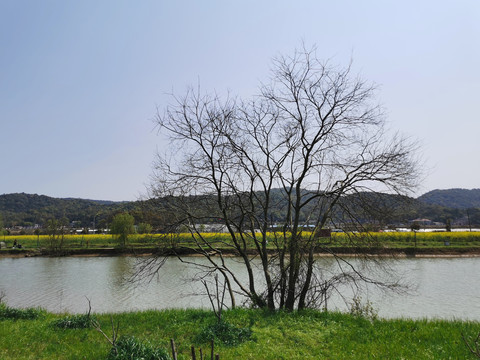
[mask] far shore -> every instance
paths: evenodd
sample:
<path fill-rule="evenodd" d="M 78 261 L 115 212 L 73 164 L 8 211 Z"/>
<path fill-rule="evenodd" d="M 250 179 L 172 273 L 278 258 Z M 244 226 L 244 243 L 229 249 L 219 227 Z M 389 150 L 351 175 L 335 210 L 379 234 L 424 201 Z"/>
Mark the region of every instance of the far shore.
<path fill-rule="evenodd" d="M 45 249 L 4 249 L 0 250 L 0 258 L 45 257 L 100 257 L 123 256 L 201 256 L 203 255 L 190 248 L 163 249 L 135 247 L 117 248 L 96 248 L 66 249 L 62 251 L 52 252 Z M 469 258 L 476 257 L 480 257 L 480 247 L 446 247 L 398 248 L 348 248 L 342 247 L 332 248 L 331 252 L 317 251 L 315 255 L 320 257 L 337 256 L 356 256 L 360 255 L 373 256 L 413 257 L 422 258 L 447 258 L 464 257 Z M 222 249 L 223 256 L 237 256 L 237 253 L 232 249 Z M 252 256 L 256 252 L 252 250 Z"/>

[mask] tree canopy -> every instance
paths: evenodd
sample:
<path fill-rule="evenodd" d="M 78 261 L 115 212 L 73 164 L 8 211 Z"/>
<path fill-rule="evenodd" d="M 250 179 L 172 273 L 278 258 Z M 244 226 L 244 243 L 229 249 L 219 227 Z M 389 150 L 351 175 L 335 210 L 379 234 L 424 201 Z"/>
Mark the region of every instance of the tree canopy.
<path fill-rule="evenodd" d="M 134 224 L 134 217 L 128 213 L 120 213 L 114 216 L 110 229 L 111 233 L 118 236 L 119 241 L 121 246 L 126 246 L 128 238 L 128 235 L 135 233 Z"/>
<path fill-rule="evenodd" d="M 359 208 L 363 214 L 369 211 L 368 198 L 360 194 L 377 191 L 406 195 L 417 183 L 417 165 L 415 159 L 416 144 L 396 134 L 391 135 L 385 130 L 383 110 L 375 101 L 375 87 L 351 74 L 351 68 L 335 68 L 317 58 L 314 51 L 301 50 L 290 56 L 274 58 L 270 83 L 261 85 L 259 95 L 247 101 L 202 93 L 200 89 L 191 89 L 183 96 L 174 96 L 174 103 L 156 117 L 160 131 L 171 139 L 171 154 L 157 157 L 152 195 L 168 201 L 177 223 L 188 227 L 196 250 L 208 258 L 210 271 L 222 274 L 232 296 L 236 288 L 257 307 L 292 309 L 319 305 L 325 297 L 327 279 L 321 277 L 314 254 L 322 249 L 321 229 L 328 227 L 361 229 Z M 198 225 L 214 219 L 224 224 L 231 239 L 223 244 L 213 242 L 199 231 Z M 222 246 L 232 247 L 242 259 L 249 281 L 243 284 L 223 261 Z M 362 281 L 386 285 L 366 276 L 350 264 L 335 276 L 337 282 Z M 267 234 L 273 225 L 278 229 L 273 243 Z M 352 237 L 352 244 L 360 240 L 363 246 L 368 239 Z M 356 201 L 343 201 L 346 195 L 356 195 Z M 362 206 L 358 207 L 360 199 L 368 202 Z M 308 217 L 302 217 L 308 207 Z"/>

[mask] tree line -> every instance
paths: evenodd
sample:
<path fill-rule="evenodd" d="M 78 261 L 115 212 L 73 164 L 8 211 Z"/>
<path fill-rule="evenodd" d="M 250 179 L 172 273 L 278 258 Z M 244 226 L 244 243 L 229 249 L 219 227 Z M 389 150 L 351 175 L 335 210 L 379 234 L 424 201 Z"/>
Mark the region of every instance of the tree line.
<path fill-rule="evenodd" d="M 175 214 L 169 214 L 164 199 L 153 199 L 146 201 L 120 202 L 107 202 L 79 199 L 59 199 L 41 195 L 23 194 L 12 194 L 0 195 L 0 215 L 2 228 L 23 227 L 32 227 L 39 224 L 43 229 L 51 219 L 61 220 L 69 226 L 80 228 L 92 228 L 94 224 L 97 229 L 107 228 L 117 213 L 128 212 L 134 217 L 136 224 L 150 224 L 156 232 L 166 230 L 165 226 Z M 480 206 L 475 207 L 467 206 L 473 204 L 462 201 L 471 190 L 457 189 L 440 191 L 441 198 L 435 197 L 436 191 L 430 192 L 416 199 L 383 194 L 377 196 L 373 207 L 379 210 L 375 219 L 366 217 L 362 218 L 364 222 L 370 222 L 382 227 L 404 224 L 408 224 L 411 220 L 419 218 L 427 218 L 435 222 L 444 223 L 450 222 L 456 226 L 480 226 Z M 280 189 L 273 189 L 272 196 L 278 207 L 272 210 L 270 221 L 274 223 L 280 221 L 285 213 L 285 204 L 281 201 Z M 312 207 L 307 205 L 301 216 L 301 220 L 305 222 Z M 457 201 L 450 201 L 454 205 L 449 206 L 445 205 L 445 200 L 454 197 L 458 195 Z M 198 211 L 202 209 L 202 201 L 197 199 Z M 221 222 L 220 218 L 210 218 L 209 222 Z M 355 201 L 353 196 L 345 197 L 344 201 Z"/>

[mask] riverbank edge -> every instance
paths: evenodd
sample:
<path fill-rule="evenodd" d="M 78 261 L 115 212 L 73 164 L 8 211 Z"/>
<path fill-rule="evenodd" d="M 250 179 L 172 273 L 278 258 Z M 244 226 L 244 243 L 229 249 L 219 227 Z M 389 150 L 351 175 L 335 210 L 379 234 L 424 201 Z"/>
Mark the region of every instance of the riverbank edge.
<path fill-rule="evenodd" d="M 202 254 L 191 248 L 182 247 L 178 248 L 159 249 L 152 247 L 145 248 L 133 247 L 127 247 L 123 248 L 99 248 L 67 249 L 59 251 L 51 251 L 47 249 L 4 249 L 0 250 L 0 257 L 78 257 L 87 256 L 98 257 L 121 256 L 197 256 Z M 377 256 L 414 257 L 480 257 L 480 247 L 446 247 L 438 248 L 434 247 L 418 248 L 375 248 L 353 247 L 336 247 L 329 249 L 329 252 L 319 251 L 314 254 L 317 256 L 354 256 L 358 255 Z M 229 256 L 238 256 L 239 254 L 233 249 L 222 249 L 222 254 Z M 256 251 L 253 248 L 250 252 L 251 255 L 257 255 Z"/>

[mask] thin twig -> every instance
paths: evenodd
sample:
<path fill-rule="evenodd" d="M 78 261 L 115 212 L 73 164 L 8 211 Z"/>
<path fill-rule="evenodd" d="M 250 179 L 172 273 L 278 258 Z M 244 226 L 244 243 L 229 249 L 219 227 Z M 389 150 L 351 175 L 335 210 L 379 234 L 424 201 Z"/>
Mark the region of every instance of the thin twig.
<path fill-rule="evenodd" d="M 173 339 L 170 340 L 170 341 L 172 353 L 173 360 L 177 360 L 177 354 L 175 346 L 175 343 Z"/>
<path fill-rule="evenodd" d="M 461 335 L 464 342 L 468 348 L 470 352 L 476 356 L 478 358 L 480 358 L 480 331 L 477 336 L 473 342 L 475 349 L 472 347 L 468 341 L 463 333 Z"/>

